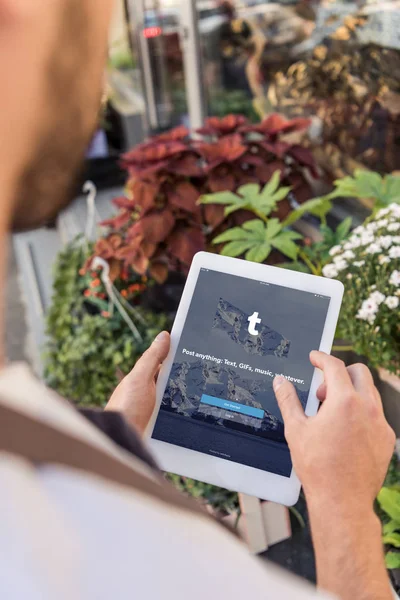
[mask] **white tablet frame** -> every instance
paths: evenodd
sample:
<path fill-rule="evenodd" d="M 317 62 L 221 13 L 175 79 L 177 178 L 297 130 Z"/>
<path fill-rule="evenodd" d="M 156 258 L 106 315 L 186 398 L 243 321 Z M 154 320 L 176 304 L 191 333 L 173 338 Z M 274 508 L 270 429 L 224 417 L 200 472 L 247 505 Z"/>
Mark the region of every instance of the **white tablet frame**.
<path fill-rule="evenodd" d="M 290 288 L 327 296 L 331 298 L 319 350 L 330 353 L 332 346 L 344 291 L 344 285 L 339 281 L 274 267 L 204 252 L 200 252 L 194 257 L 171 333 L 171 348 L 168 356 L 161 369 L 157 384 L 157 404 L 148 431 L 150 446 L 163 470 L 190 477 L 205 482 L 290 506 L 297 502 L 301 486 L 300 482 L 293 469 L 289 478 L 213 456 L 157 440 L 151 438 L 160 406 L 163 397 L 197 281 L 200 269 L 204 268 L 255 280 L 262 281 Z M 319 404 L 315 393 L 323 380 L 322 372 L 315 368 L 305 413 L 310 416 L 316 414 Z"/>

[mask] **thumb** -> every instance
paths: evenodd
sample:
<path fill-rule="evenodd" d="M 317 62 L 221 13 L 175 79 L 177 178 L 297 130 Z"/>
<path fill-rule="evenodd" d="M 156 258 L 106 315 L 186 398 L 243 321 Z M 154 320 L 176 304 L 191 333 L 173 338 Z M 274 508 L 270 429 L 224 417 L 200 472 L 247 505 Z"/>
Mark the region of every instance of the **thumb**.
<path fill-rule="evenodd" d="M 168 332 L 162 331 L 155 339 L 152 344 L 137 362 L 133 370 L 136 376 L 142 377 L 149 380 L 155 377 L 161 364 L 167 357 L 170 347 L 170 336 Z"/>
<path fill-rule="evenodd" d="M 295 388 L 285 377 L 279 375 L 274 378 L 273 387 L 279 407 L 283 417 L 285 427 L 290 427 L 294 424 L 298 425 L 305 421 L 306 417 Z"/>

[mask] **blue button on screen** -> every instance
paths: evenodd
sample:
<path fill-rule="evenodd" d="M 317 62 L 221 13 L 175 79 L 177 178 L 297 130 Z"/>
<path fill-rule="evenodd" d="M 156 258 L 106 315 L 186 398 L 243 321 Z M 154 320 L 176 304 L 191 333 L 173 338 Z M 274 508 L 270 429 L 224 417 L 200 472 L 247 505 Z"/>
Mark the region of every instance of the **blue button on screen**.
<path fill-rule="evenodd" d="M 201 398 L 201 403 L 238 413 L 262 419 L 264 418 L 264 411 L 260 409 L 228 400 L 223 399 L 203 394 Z"/>

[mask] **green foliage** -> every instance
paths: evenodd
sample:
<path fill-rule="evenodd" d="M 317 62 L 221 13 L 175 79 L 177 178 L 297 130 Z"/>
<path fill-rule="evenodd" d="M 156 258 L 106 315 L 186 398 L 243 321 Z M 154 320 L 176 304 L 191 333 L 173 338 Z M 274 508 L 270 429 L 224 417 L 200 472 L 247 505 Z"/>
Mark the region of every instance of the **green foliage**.
<path fill-rule="evenodd" d="M 348 236 L 352 222 L 352 218 L 348 217 L 339 224 L 335 231 L 328 226 L 323 224 L 320 225 L 320 232 L 322 239 L 309 245 L 306 245 L 302 248 L 299 260 L 289 263 L 278 264 L 279 267 L 306 273 L 311 273 L 320 276 L 323 268 L 331 259 L 329 252 L 334 247 L 342 243 Z"/>
<path fill-rule="evenodd" d="M 278 218 L 274 218 L 265 223 L 259 219 L 252 220 L 244 223 L 242 227 L 236 227 L 228 230 L 213 240 L 214 244 L 228 242 L 224 247 L 221 254 L 228 256 L 236 257 L 245 253 L 245 258 L 251 261 L 261 263 L 267 259 L 273 248 L 277 249 L 289 258 L 296 259 L 299 249 L 299 247 L 293 242 L 298 239 L 302 239 L 302 235 L 292 231 L 283 231 L 283 227 Z"/>
<path fill-rule="evenodd" d="M 209 114 L 213 116 L 222 118 L 229 114 L 242 115 L 246 117 L 252 122 L 258 122 L 259 118 L 253 106 L 253 101 L 251 97 L 249 98 L 248 94 L 242 90 L 220 90 L 218 89 L 214 91 L 210 90 L 209 107 L 210 107 Z"/>
<path fill-rule="evenodd" d="M 165 315 L 154 315 L 144 311 L 138 307 L 136 310 L 144 320 L 145 326 L 140 322 L 135 323 L 143 338 L 141 344 L 134 341 L 132 333 L 117 311 L 102 316 L 95 304 L 95 297 L 87 299 L 84 295 L 88 283 L 87 276 L 83 275 L 81 268 L 93 251 L 93 244 L 85 244 L 79 238 L 66 247 L 59 255 L 54 269 L 54 292 L 52 304 L 47 316 L 47 333 L 48 339 L 45 351 L 45 377 L 48 384 L 62 395 L 82 405 L 93 406 L 103 406 L 120 380 L 117 374 L 126 374 L 160 331 L 168 325 Z"/>
<path fill-rule="evenodd" d="M 301 234 L 286 229 L 308 212 L 323 217 L 330 208 L 330 202 L 325 199 L 318 199 L 307 202 L 294 211 L 281 223 L 278 218 L 270 218 L 271 213 L 277 210 L 279 202 L 285 199 L 290 191 L 290 187 L 280 187 L 281 171 L 276 171 L 263 189 L 257 184 L 247 184 L 240 187 L 236 193 L 228 191 L 205 195 L 200 198 L 199 202 L 203 204 L 220 204 L 225 205 L 225 217 L 238 210 L 246 210 L 254 213 L 259 218 L 245 222 L 242 226 L 229 229 L 214 239 L 213 244 L 226 243 L 220 254 L 235 257 L 245 254 L 245 258 L 250 261 L 262 263 L 267 259 L 274 248 L 292 260 L 297 260 L 300 248 L 294 241 L 304 239 Z"/>
<path fill-rule="evenodd" d="M 391 463 L 385 485 L 380 492 L 377 499 L 378 503 L 378 512 L 383 524 L 383 542 L 387 551 L 385 559 L 387 568 L 392 569 L 400 568 L 400 552 L 396 550 L 400 548 L 400 464 L 396 453 Z"/>
<path fill-rule="evenodd" d="M 203 204 L 219 204 L 226 205 L 225 212 L 225 216 L 242 209 L 251 211 L 258 215 L 266 217 L 277 208 L 278 202 L 286 198 L 291 189 L 290 187 L 280 187 L 280 171 L 276 171 L 271 178 L 271 179 L 261 191 L 260 185 L 253 183 L 240 186 L 236 194 L 228 191 L 205 195 L 200 198 L 199 202 Z"/>
<path fill-rule="evenodd" d="M 337 198 L 353 197 L 363 199 L 370 199 L 374 200 L 374 209 L 373 214 L 382 208 L 384 208 L 393 203 L 400 204 L 400 176 L 388 175 L 382 176 L 378 173 L 366 170 L 358 169 L 354 171 L 354 176 L 348 176 L 334 182 L 335 190 L 324 198 L 331 200 Z"/>
<path fill-rule="evenodd" d="M 166 478 L 173 483 L 178 490 L 203 502 L 213 507 L 215 512 L 222 516 L 232 513 L 240 514 L 239 502 L 237 493 L 221 488 L 215 486 L 177 475 L 168 473 Z"/>

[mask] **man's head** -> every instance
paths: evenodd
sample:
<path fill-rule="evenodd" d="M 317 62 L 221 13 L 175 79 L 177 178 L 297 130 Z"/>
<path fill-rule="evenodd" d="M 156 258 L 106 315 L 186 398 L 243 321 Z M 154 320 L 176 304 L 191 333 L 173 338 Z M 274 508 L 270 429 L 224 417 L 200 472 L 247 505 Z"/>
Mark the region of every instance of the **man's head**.
<path fill-rule="evenodd" d="M 69 201 L 77 175 L 80 171 L 86 148 L 94 131 L 98 119 L 107 49 L 108 32 L 114 0 L 0 0 L 0 76 L 2 92 L 0 102 L 0 186 L 12 190 L 10 224 L 19 229 L 38 226 L 55 216 Z"/>

